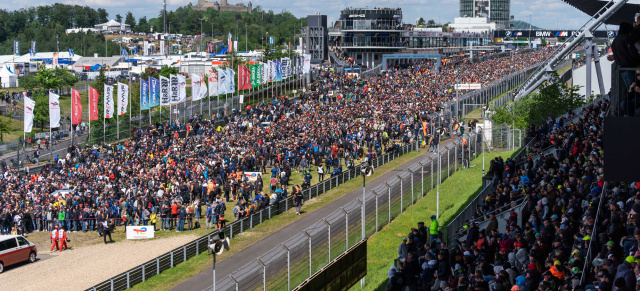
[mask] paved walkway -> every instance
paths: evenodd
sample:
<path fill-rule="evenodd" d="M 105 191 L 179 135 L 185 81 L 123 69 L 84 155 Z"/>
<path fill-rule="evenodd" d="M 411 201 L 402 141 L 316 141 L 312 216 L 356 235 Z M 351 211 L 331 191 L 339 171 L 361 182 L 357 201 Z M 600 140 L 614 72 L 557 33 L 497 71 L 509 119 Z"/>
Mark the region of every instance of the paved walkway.
<path fill-rule="evenodd" d="M 306 229 L 312 225 L 346 204 L 362 196 L 362 187 L 359 187 L 348 194 L 327 205 L 324 206 L 309 214 L 303 215 L 301 219 L 283 228 L 260 240 L 260 243 L 256 243 L 236 253 L 230 257 L 216 264 L 216 275 L 218 284 L 221 279 L 228 276 L 234 271 L 239 269 L 259 256 L 279 245 L 287 239 Z M 208 269 L 198 274 L 175 287 L 171 290 L 177 291 L 196 290 L 213 290 L 212 274 L 213 268 Z M 371 189 L 383 184 L 388 180 L 396 176 L 399 172 L 403 171 L 408 167 L 429 156 L 435 157 L 434 152 L 426 152 L 425 149 L 421 149 L 422 154 L 380 177 L 367 183 L 367 187 Z M 446 147 L 452 143 L 451 139 L 441 143 L 438 149 L 442 152 L 446 152 Z"/>

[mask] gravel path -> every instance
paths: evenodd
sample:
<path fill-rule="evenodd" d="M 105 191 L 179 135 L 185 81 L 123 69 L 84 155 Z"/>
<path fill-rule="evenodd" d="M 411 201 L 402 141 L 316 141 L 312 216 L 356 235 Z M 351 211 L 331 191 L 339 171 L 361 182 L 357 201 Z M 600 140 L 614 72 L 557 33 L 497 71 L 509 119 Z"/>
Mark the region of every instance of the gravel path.
<path fill-rule="evenodd" d="M 110 244 L 99 244 L 83 247 L 54 254 L 53 258 L 38 261 L 32 264 L 25 264 L 10 269 L 0 275 L 1 289 L 6 290 L 83 290 L 108 279 L 115 275 L 123 272 L 151 259 L 196 239 L 195 235 L 183 235 L 174 237 L 142 241 L 127 241 Z M 38 251 L 48 255 L 49 250 L 39 248 Z"/>

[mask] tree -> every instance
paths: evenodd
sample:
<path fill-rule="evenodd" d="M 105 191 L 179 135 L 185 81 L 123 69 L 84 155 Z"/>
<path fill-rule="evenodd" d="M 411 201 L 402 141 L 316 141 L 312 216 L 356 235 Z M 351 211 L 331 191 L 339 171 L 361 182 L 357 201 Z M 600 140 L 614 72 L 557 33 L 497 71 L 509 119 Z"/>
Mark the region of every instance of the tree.
<path fill-rule="evenodd" d="M 174 75 L 179 73 L 178 69 L 175 67 L 170 67 L 166 65 L 164 65 L 161 70 L 159 74 L 161 76 L 168 78 L 171 76 L 169 75 Z"/>
<path fill-rule="evenodd" d="M 41 87 L 40 86 L 39 80 L 36 75 L 26 75 L 22 77 L 20 77 L 19 82 L 20 86 L 24 88 L 26 91 L 30 92 L 37 88 Z"/>
<path fill-rule="evenodd" d="M 60 87 L 64 87 L 68 88 L 72 87 L 76 84 L 78 80 L 78 76 L 73 75 L 71 72 L 65 69 L 60 68 L 56 68 L 54 71 L 55 77 L 60 79 Z"/>
<path fill-rule="evenodd" d="M 98 20 L 101 24 L 102 23 L 108 22 L 108 13 L 105 9 L 101 8 L 99 8 L 98 10 L 97 8 L 98 16 Z"/>
<path fill-rule="evenodd" d="M 144 17 L 139 18 L 138 23 L 136 26 L 136 31 L 141 32 L 150 32 L 150 25 L 148 24 L 146 16 L 142 16 Z"/>
<path fill-rule="evenodd" d="M 417 25 L 424 25 L 425 23 L 425 21 L 423 17 L 420 17 L 417 21 Z"/>
<path fill-rule="evenodd" d="M 427 26 L 429 27 L 436 26 L 436 22 L 432 19 L 431 19 L 427 22 Z"/>
<path fill-rule="evenodd" d="M 122 16 L 120 14 L 116 14 L 116 18 L 115 20 L 119 23 L 123 22 L 122 21 Z"/>
<path fill-rule="evenodd" d="M 0 141 L 4 141 L 3 138 L 3 134 L 6 133 L 10 133 L 10 131 L 9 122 L 10 118 L 6 119 L 4 118 L 0 118 Z"/>
<path fill-rule="evenodd" d="M 133 16 L 131 12 L 127 12 L 125 19 L 125 24 L 131 25 L 130 26 L 131 30 L 134 30 L 136 25 L 135 17 Z"/>
<path fill-rule="evenodd" d="M 34 116 L 34 124 L 39 124 L 41 129 L 44 130 L 45 123 L 49 121 L 49 100 L 47 94 L 45 94 L 45 91 L 39 91 L 32 95 L 35 101 Z"/>
<path fill-rule="evenodd" d="M 56 88 L 60 88 L 62 81 L 58 78 L 56 76 L 53 70 L 42 68 L 43 69 L 39 70 L 36 76 L 41 87 L 47 90 L 50 89 Z"/>

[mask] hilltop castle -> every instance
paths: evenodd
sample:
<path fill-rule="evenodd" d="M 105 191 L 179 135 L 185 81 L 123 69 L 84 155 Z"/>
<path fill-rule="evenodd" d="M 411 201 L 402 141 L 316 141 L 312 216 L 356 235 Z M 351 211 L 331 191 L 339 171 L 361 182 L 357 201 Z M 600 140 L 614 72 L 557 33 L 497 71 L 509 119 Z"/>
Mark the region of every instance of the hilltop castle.
<path fill-rule="evenodd" d="M 224 11 L 246 12 L 251 13 L 252 11 L 252 4 L 250 1 L 246 7 L 244 3 L 240 3 L 233 5 L 228 4 L 226 0 L 221 0 L 220 4 L 218 1 L 212 2 L 208 2 L 205 0 L 198 0 L 198 4 L 192 7 L 196 10 L 206 11 L 209 7 L 215 9 L 213 10 Z"/>

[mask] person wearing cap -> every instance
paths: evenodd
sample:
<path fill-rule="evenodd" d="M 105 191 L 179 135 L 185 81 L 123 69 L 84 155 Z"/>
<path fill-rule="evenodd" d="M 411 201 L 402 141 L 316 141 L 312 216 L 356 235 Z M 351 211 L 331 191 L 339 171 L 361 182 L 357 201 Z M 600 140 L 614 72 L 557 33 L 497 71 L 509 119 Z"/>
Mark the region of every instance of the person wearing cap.
<path fill-rule="evenodd" d="M 618 266 L 617 271 L 613 280 L 614 284 L 620 278 L 624 278 L 622 279 L 626 282 L 626 286 L 634 286 L 635 289 L 636 280 L 634 272 L 636 265 L 640 260 L 632 256 L 627 256 L 624 261 Z"/>
<path fill-rule="evenodd" d="M 431 241 L 435 241 L 438 237 L 438 228 L 439 226 L 438 221 L 436 217 L 436 215 L 432 215 L 431 218 L 431 225 L 429 229 L 430 237 L 431 237 Z"/>

